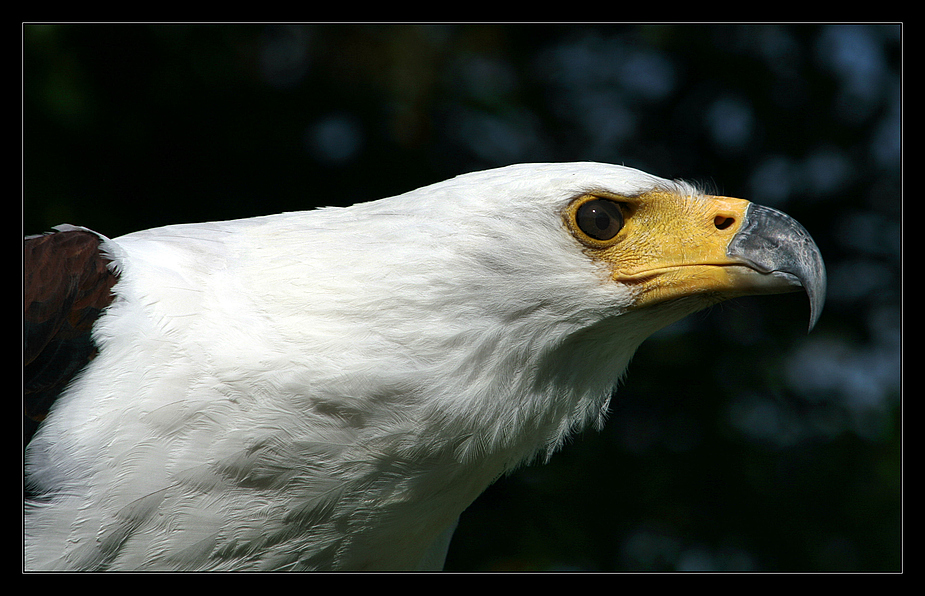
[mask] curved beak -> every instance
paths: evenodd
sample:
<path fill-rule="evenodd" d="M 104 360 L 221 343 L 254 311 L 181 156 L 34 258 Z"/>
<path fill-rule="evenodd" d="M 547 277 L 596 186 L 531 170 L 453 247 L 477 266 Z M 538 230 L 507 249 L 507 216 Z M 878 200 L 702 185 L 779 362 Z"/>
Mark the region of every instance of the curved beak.
<path fill-rule="evenodd" d="M 746 209 L 744 221 L 727 247 L 727 257 L 768 276 L 763 278 L 753 278 L 756 293 L 778 293 L 803 290 L 807 293 L 810 304 L 810 316 L 809 331 L 814 327 L 820 316 L 825 299 L 827 280 L 825 268 L 820 251 L 808 232 L 795 220 L 782 212 L 750 202 Z"/>
<path fill-rule="evenodd" d="M 730 298 L 760 294 L 774 294 L 805 290 L 810 302 L 810 330 L 816 325 L 823 307 L 827 284 L 825 267 L 818 247 L 803 226 L 782 212 L 733 197 L 684 195 L 670 192 L 657 191 L 633 197 L 622 197 L 627 215 L 621 230 L 613 239 L 587 248 L 586 253 L 610 266 L 612 279 L 635 292 L 634 309 L 659 308 L 664 315 L 658 324 L 665 324 L 702 308 Z"/>

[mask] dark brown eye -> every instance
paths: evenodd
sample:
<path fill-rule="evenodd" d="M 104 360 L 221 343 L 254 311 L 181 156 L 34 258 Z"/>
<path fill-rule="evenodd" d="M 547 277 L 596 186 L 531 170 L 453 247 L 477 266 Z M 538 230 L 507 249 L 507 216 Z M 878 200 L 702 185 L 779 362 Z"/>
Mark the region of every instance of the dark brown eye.
<path fill-rule="evenodd" d="M 614 238 L 624 226 L 624 219 L 621 209 L 615 202 L 602 199 L 595 199 L 582 204 L 575 213 L 575 220 L 579 229 L 593 239 L 604 241 Z"/>

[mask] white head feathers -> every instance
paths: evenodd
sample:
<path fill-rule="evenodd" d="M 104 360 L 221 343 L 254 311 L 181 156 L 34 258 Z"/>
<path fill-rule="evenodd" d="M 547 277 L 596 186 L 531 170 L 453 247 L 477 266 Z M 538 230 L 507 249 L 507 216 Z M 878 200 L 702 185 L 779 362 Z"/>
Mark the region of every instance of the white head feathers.
<path fill-rule="evenodd" d="M 61 399 L 28 452 L 32 478 L 53 495 L 28 510 L 26 559 L 28 568 L 281 569 L 413 567 L 442 530 L 496 477 L 539 452 L 551 452 L 572 429 L 601 421 L 611 392 L 639 343 L 663 322 L 626 314 L 632 292 L 613 283 L 567 231 L 561 212 L 574 197 L 593 191 L 630 196 L 675 184 L 625 167 L 583 163 L 515 166 L 466 175 L 392 198 L 354 206 L 198 225 L 179 225 L 130 234 L 107 243 L 121 275 L 114 301 L 93 332 L 101 353 Z"/>

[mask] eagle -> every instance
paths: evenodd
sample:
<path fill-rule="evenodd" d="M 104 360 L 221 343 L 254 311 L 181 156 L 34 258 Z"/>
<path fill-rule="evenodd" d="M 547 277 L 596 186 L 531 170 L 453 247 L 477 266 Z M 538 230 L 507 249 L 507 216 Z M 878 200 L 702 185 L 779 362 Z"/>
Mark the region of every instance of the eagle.
<path fill-rule="evenodd" d="M 440 570 L 459 515 L 496 479 L 527 462 L 547 459 L 572 433 L 605 423 L 609 400 L 638 346 L 655 331 L 703 308 L 737 296 L 805 291 L 809 297 L 811 330 L 823 306 L 827 278 L 819 249 L 803 226 L 779 211 L 617 165 L 583 162 L 515 165 L 471 173 L 373 202 L 227 221 L 166 226 L 112 238 L 70 224 L 24 240 L 24 566 L 28 570 Z"/>

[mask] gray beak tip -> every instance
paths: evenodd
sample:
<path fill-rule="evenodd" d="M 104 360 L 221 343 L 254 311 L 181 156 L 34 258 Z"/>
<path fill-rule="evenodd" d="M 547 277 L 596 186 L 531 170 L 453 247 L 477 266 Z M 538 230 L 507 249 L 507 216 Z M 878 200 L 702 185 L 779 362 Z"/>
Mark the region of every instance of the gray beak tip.
<path fill-rule="evenodd" d="M 728 249 L 729 256 L 735 257 L 764 274 L 779 272 L 797 280 L 807 294 L 810 302 L 810 319 L 808 331 L 812 331 L 820 317 L 825 300 L 827 285 L 826 269 L 818 247 L 809 234 L 797 221 L 782 212 L 753 203 L 748 206 L 746 220 Z"/>

